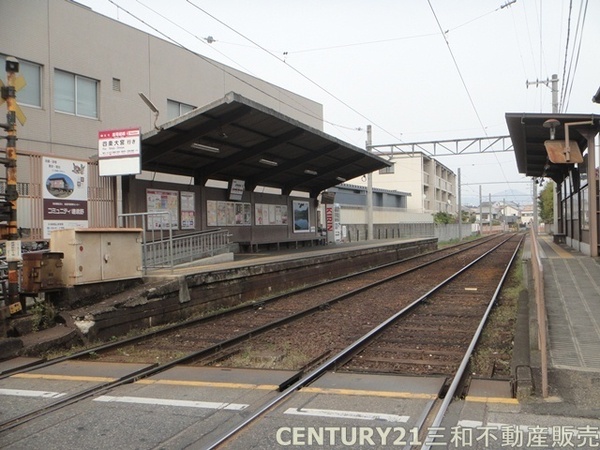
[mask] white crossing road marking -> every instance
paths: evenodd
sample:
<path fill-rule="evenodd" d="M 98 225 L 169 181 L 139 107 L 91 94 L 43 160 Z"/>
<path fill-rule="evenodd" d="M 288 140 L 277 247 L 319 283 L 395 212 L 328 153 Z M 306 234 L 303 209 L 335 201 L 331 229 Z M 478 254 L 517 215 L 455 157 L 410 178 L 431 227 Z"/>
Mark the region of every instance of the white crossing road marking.
<path fill-rule="evenodd" d="M 0 389 L 0 395 L 13 396 L 30 397 L 53 398 L 59 398 L 65 395 L 65 393 L 52 392 L 44 391 L 30 390 L 8 389 Z"/>
<path fill-rule="evenodd" d="M 284 414 L 310 416 L 348 419 L 369 420 L 373 421 L 377 420 L 381 420 L 389 422 L 400 422 L 405 423 L 409 420 L 409 416 L 404 416 L 389 414 L 375 413 L 351 411 L 329 410 L 317 409 L 299 408 L 288 408 Z"/>
<path fill-rule="evenodd" d="M 217 402 L 194 401 L 154 398 L 123 396 L 108 396 L 104 395 L 94 399 L 94 401 L 103 402 L 113 402 L 154 405 L 184 407 L 210 409 L 239 410 L 245 409 L 250 405 L 244 404 L 227 403 Z"/>

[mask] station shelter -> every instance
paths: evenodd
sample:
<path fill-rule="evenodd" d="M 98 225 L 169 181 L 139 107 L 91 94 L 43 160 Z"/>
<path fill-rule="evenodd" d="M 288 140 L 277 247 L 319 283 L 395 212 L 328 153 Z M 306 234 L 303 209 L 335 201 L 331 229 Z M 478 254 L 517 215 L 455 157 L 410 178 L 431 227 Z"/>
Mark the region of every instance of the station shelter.
<path fill-rule="evenodd" d="M 236 93 L 229 93 L 222 99 L 183 115 L 143 135 L 141 141 L 141 169 L 147 172 L 164 174 L 178 178 L 176 182 L 141 179 L 133 175 L 122 178 L 122 211 L 127 214 L 166 209 L 172 212 L 169 227 L 179 234 L 227 228 L 230 234 L 230 241 L 250 248 L 264 244 L 291 242 L 297 243 L 318 242 L 322 240 L 317 211 L 321 192 L 344 181 L 390 166 L 389 162 L 322 132 Z"/>
<path fill-rule="evenodd" d="M 600 129 L 600 116 L 592 114 L 520 113 L 506 113 L 506 119 L 515 154 L 519 172 L 540 181 L 547 178 L 556 182 L 556 193 L 555 216 L 557 228 L 554 232 L 555 238 L 563 239 L 571 247 L 583 253 L 594 257 L 598 256 L 598 245 L 600 232 L 598 214 L 599 195 L 598 182 L 598 160 L 596 138 Z"/>

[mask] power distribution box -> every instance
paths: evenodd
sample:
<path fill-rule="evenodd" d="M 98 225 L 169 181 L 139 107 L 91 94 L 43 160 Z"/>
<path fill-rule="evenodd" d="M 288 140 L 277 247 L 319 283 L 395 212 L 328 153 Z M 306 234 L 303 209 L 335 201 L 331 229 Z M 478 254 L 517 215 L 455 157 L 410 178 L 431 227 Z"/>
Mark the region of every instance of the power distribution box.
<path fill-rule="evenodd" d="M 22 254 L 22 274 L 21 291 L 27 293 L 35 293 L 63 288 L 64 286 L 62 277 L 63 261 L 63 253 L 59 252 L 36 251 Z"/>
<path fill-rule="evenodd" d="M 64 253 L 62 277 L 64 284 L 68 286 L 108 281 L 112 281 L 142 277 L 143 273 L 142 258 L 142 234 L 143 230 L 135 228 L 75 228 L 77 229 L 55 230 L 51 235 L 50 250 Z"/>

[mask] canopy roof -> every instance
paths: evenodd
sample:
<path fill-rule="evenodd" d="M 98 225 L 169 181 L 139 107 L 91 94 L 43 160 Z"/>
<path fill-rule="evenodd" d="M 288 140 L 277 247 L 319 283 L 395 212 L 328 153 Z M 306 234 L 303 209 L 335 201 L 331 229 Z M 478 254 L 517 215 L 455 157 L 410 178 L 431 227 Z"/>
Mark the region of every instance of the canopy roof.
<path fill-rule="evenodd" d="M 246 190 L 252 191 L 258 185 L 279 188 L 287 195 L 293 190 L 308 192 L 314 197 L 327 188 L 351 179 L 391 165 L 385 160 L 335 138 L 237 94 L 229 93 L 222 99 L 204 107 L 196 109 L 163 125 L 160 129 L 145 133 L 142 138 L 142 170 L 193 177 L 195 184 L 205 184 L 208 179 L 220 180 L 229 182 L 234 179 L 244 181 Z"/>
<path fill-rule="evenodd" d="M 588 145 L 588 136 L 594 137 L 600 130 L 600 116 L 592 114 L 506 113 L 506 119 L 510 135 L 514 148 L 519 172 L 531 177 L 549 177 L 559 184 L 565 177 L 574 164 L 556 163 L 552 162 L 546 149 L 545 142 L 551 140 L 549 123 L 544 126 L 546 122 L 552 119 L 556 120 L 560 123 L 555 127 L 555 140 L 565 140 L 565 124 L 570 124 L 582 122 L 587 122 L 586 124 L 574 125 L 569 125 L 569 141 L 577 144 L 582 154 Z"/>

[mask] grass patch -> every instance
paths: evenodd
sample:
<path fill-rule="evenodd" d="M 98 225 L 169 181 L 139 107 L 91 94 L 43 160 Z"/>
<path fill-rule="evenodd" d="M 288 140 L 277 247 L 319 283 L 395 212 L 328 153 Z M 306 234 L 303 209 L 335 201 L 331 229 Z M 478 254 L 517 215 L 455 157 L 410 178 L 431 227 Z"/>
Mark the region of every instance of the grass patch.
<path fill-rule="evenodd" d="M 519 294 L 523 288 L 523 270 L 519 254 L 509 273 L 495 305 L 491 312 L 478 344 L 471 358 L 471 372 L 474 376 L 503 378 L 511 376 L 510 366 L 512 355 Z"/>
<path fill-rule="evenodd" d="M 220 366 L 268 369 L 291 370 L 297 370 L 302 367 L 310 361 L 310 356 L 305 354 L 300 350 L 296 348 L 291 348 L 290 345 L 284 343 L 283 345 L 268 344 L 262 345 L 248 344 L 243 347 L 235 354 L 219 363 Z"/>

